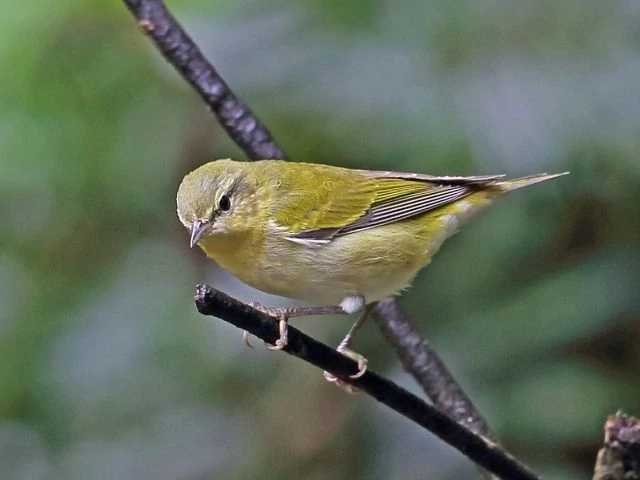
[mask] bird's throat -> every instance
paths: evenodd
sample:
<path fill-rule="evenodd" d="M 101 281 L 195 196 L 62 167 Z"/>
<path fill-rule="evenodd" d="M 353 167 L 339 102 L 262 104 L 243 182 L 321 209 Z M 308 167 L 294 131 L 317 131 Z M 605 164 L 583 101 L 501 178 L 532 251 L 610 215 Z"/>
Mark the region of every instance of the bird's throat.
<path fill-rule="evenodd" d="M 243 234 L 214 234 L 203 238 L 198 244 L 204 252 L 224 269 L 243 280 L 255 264 L 261 252 L 259 242 L 255 242 L 250 236 Z"/>

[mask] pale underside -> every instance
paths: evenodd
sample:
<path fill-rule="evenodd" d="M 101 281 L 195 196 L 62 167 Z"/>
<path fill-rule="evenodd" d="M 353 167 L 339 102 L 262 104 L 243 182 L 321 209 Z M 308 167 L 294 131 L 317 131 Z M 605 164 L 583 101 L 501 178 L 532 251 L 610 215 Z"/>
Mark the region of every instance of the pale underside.
<path fill-rule="evenodd" d="M 410 219 L 361 230 L 356 233 L 336 236 L 330 240 L 312 243 L 292 241 L 291 233 L 273 221 L 268 226 L 270 242 L 261 252 L 259 262 L 245 255 L 240 262 L 237 250 L 233 256 L 220 254 L 221 248 L 214 236 L 202 240 L 204 250 L 213 253 L 212 257 L 224 268 L 249 285 L 268 293 L 305 301 L 319 305 L 338 305 L 348 296 L 363 296 L 367 304 L 395 294 L 408 287 L 419 270 L 424 267 L 446 239 L 455 233 L 461 223 L 490 200 L 483 192 L 472 193 L 473 202 L 464 199 Z M 425 215 L 430 216 L 429 221 L 425 221 Z"/>

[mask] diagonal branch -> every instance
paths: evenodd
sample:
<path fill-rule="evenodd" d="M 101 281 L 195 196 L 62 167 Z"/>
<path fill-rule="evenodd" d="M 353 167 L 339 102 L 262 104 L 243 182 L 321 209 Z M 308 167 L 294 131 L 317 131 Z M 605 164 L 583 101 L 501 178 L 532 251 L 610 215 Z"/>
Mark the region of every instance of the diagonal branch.
<path fill-rule="evenodd" d="M 161 0 L 123 0 L 138 22 L 141 29 L 150 38 L 161 53 L 181 74 L 210 108 L 230 136 L 250 158 L 287 158 L 285 153 L 278 145 L 264 126 L 244 103 L 240 101 L 193 41 L 166 8 Z M 375 318 L 385 337 L 398 353 L 406 370 L 413 376 L 436 406 L 472 430 L 489 438 L 495 438 L 485 421 L 443 364 L 434 350 L 422 338 L 402 312 L 394 298 L 378 304 Z"/>
<path fill-rule="evenodd" d="M 455 380 L 437 353 L 420 335 L 412 325 L 410 320 L 404 315 L 395 299 L 389 298 L 377 303 L 373 317 L 387 341 L 393 345 L 403 365 L 404 369 L 412 375 L 422 387 L 426 394 L 436 406 L 458 420 L 471 430 L 497 442 L 497 438 L 484 418 L 474 406 L 469 398 Z"/>
<path fill-rule="evenodd" d="M 276 143 L 267 129 L 241 100 L 235 95 L 188 34 L 177 22 L 160 0 L 123 0 L 131 12 L 137 18 L 139 26 L 153 41 L 158 49 L 168 62 L 174 66 L 183 77 L 194 89 L 211 109 L 234 142 L 252 159 L 287 159 L 286 154 Z"/>
<path fill-rule="evenodd" d="M 385 338 L 394 348 L 403 365 L 404 369 L 411 374 L 421 386 L 434 405 L 456 419 L 470 430 L 499 444 L 497 438 L 486 421 L 456 381 L 438 354 L 420 335 L 403 313 L 394 298 L 388 298 L 377 303 L 373 317 Z M 495 478 L 485 470 L 480 469 L 481 475 L 489 480 Z"/>
<path fill-rule="evenodd" d="M 480 466 L 502 478 L 513 480 L 536 480 L 538 477 L 491 441 L 472 432 L 446 414 L 390 381 L 368 370 L 362 377 L 354 380 L 348 376 L 358 372 L 357 363 L 336 351 L 289 326 L 288 331 L 288 343 L 283 350 L 337 376 L 342 380 L 365 392 L 387 406 L 431 432 L 458 450 Z M 196 307 L 201 314 L 215 316 L 253 334 L 272 345 L 279 336 L 277 324 L 273 318 L 207 285 L 197 285 L 195 297 Z"/>

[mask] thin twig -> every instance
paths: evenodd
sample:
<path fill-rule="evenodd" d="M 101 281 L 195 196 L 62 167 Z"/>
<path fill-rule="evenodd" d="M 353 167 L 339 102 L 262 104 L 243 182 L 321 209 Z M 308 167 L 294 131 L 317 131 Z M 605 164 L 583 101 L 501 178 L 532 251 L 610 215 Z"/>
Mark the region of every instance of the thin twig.
<path fill-rule="evenodd" d="M 490 440 L 477 435 L 438 409 L 390 381 L 369 370 L 360 378 L 352 379 L 348 376 L 358 372 L 358 367 L 356 362 L 344 356 L 332 348 L 319 342 L 289 326 L 288 331 L 288 343 L 283 350 L 332 374 L 375 398 L 385 405 L 418 424 L 458 450 L 480 466 L 502 478 L 513 480 L 525 479 L 530 480 L 539 478 Z M 273 344 L 279 336 L 277 322 L 271 317 L 207 285 L 197 285 L 195 297 L 196 307 L 201 314 L 215 316 L 253 334 L 264 341 Z"/>
<path fill-rule="evenodd" d="M 123 0 L 131 12 L 135 16 L 142 31 L 148 35 L 162 54 L 194 89 L 211 109 L 234 142 L 252 159 L 287 159 L 286 154 L 276 143 L 267 129 L 250 110 L 231 90 L 209 61 L 204 56 L 196 44 L 165 7 L 161 0 Z"/>

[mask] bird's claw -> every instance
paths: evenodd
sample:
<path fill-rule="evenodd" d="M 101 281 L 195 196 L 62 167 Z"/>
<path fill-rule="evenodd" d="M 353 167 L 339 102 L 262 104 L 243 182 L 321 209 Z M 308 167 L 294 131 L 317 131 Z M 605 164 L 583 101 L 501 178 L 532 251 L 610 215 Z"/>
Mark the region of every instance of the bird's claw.
<path fill-rule="evenodd" d="M 351 379 L 357 379 L 363 376 L 366 372 L 368 368 L 368 359 L 361 355 L 347 348 L 342 348 L 338 347 L 337 351 L 347 357 L 352 359 L 356 361 L 358 365 L 358 372 L 350 376 Z"/>
<path fill-rule="evenodd" d="M 280 350 L 284 348 L 288 343 L 288 322 L 286 316 L 280 316 L 278 324 L 280 337 L 275 341 L 274 345 L 265 344 L 268 349 L 273 351 L 274 350 Z"/>
<path fill-rule="evenodd" d="M 250 341 L 250 336 L 249 338 L 250 333 L 248 331 L 244 330 L 243 333 L 243 342 L 246 346 L 250 348 L 254 348 Z"/>
<path fill-rule="evenodd" d="M 358 366 L 358 372 L 348 377 L 352 379 L 357 379 L 361 377 L 366 373 L 368 366 L 368 360 L 360 354 L 349 349 L 341 344 L 337 349 L 338 352 L 347 357 L 357 362 Z M 355 394 L 360 392 L 360 390 L 352 385 L 338 378 L 334 375 L 326 371 L 323 374 L 327 381 L 334 383 L 340 388 L 351 394 Z"/>
<path fill-rule="evenodd" d="M 338 378 L 332 374 L 324 370 L 323 374 L 324 378 L 329 382 L 333 383 L 339 388 L 343 390 L 349 394 L 355 395 L 361 393 L 361 390 L 354 386 Z"/>
<path fill-rule="evenodd" d="M 278 338 L 273 345 L 269 344 L 265 342 L 265 347 L 269 350 L 273 351 L 277 351 L 282 349 L 287 345 L 287 341 L 286 339 Z"/>
<path fill-rule="evenodd" d="M 280 308 L 266 307 L 255 301 L 248 304 L 253 308 L 277 320 L 278 320 L 279 334 L 280 335 L 273 345 L 271 345 L 265 342 L 266 348 L 273 351 L 282 350 L 288 343 L 288 316 L 289 310 L 286 308 Z M 248 341 L 248 331 L 243 336 L 245 344 L 251 346 Z"/>

